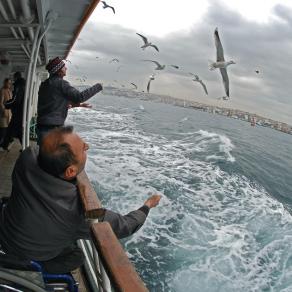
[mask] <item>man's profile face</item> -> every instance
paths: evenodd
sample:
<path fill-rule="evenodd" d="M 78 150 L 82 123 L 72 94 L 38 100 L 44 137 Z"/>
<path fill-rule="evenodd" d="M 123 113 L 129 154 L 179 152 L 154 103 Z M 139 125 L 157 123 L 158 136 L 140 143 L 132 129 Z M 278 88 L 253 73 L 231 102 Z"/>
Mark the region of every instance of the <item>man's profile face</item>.
<path fill-rule="evenodd" d="M 67 67 L 65 66 L 64 66 L 60 69 L 59 74 L 59 76 L 63 77 L 66 76 Z"/>
<path fill-rule="evenodd" d="M 77 159 L 78 163 L 76 164 L 78 171 L 77 169 L 77 174 L 79 174 L 85 167 L 86 162 L 87 158 L 87 151 L 89 148 L 88 144 L 85 143 L 77 134 L 73 133 L 72 134 L 66 135 L 64 141 L 65 142 L 67 142 L 70 146 L 74 154 Z"/>

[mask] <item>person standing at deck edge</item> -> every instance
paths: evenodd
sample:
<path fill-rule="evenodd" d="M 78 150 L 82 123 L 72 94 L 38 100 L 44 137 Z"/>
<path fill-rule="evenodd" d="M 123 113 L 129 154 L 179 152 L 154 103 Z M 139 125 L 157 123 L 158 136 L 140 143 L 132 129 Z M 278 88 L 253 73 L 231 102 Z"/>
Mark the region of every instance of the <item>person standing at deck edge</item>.
<path fill-rule="evenodd" d="M 102 85 L 98 83 L 87 89 L 81 92 L 71 86 L 69 82 L 63 79 L 66 75 L 67 68 L 64 62 L 58 56 L 48 62 L 46 68 L 50 75 L 48 79 L 41 83 L 39 90 L 38 97 L 37 126 L 38 145 L 45 135 L 51 130 L 57 127 L 63 126 L 70 106 L 82 106 L 82 103 L 86 101 L 103 89 Z"/>

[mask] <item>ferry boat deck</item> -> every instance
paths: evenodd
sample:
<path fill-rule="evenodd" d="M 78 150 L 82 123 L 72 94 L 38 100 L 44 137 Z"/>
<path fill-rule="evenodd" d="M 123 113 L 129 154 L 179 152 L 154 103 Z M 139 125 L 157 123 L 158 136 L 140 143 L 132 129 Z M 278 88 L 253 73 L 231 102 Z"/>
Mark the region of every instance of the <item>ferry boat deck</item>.
<path fill-rule="evenodd" d="M 14 165 L 21 151 L 35 143 L 30 140 L 30 129 L 31 123 L 36 114 L 37 96 L 39 84 L 47 75 L 44 66 L 48 61 L 49 57 L 56 56 L 66 59 L 81 30 L 95 8 L 99 4 L 99 0 L 8 0 L 0 2 L 0 82 L 17 71 L 21 72 L 26 80 L 26 85 L 24 101 L 22 129 L 23 128 L 22 147 L 16 138 L 9 151 L 0 151 L 0 198 L 9 197 L 11 192 L 11 176 Z M 101 205 L 97 195 L 91 185 L 85 172 L 82 172 L 78 177 L 78 186 L 85 215 L 91 224 L 91 240 L 79 240 L 78 244 L 85 256 L 86 260 L 84 266 L 73 276 L 78 278 L 78 282 L 84 281 L 85 285 L 80 285 L 78 291 L 90 291 L 97 292 L 114 291 L 137 292 L 148 291 L 114 234 L 107 222 L 98 223 L 96 219 Z M 36 290 L 27 289 L 24 291 L 49 291 L 42 288 Z M 4 274 L 4 268 L 0 266 L 0 273 Z M 1 277 L 0 284 L 7 279 Z"/>

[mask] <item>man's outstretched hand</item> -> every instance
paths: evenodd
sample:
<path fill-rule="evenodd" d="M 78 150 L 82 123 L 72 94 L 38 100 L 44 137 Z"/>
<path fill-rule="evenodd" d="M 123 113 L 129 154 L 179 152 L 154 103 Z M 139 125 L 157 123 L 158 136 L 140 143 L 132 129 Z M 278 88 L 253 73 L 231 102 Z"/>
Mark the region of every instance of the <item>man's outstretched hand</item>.
<path fill-rule="evenodd" d="M 76 104 L 72 103 L 71 104 L 70 103 L 68 107 L 69 109 L 72 108 L 77 107 L 92 108 L 92 107 L 93 106 L 88 103 L 74 103 Z"/>
<path fill-rule="evenodd" d="M 157 194 L 153 195 L 147 199 L 144 203 L 144 205 L 148 206 L 150 209 L 157 206 L 158 205 L 160 200 L 162 196 Z"/>

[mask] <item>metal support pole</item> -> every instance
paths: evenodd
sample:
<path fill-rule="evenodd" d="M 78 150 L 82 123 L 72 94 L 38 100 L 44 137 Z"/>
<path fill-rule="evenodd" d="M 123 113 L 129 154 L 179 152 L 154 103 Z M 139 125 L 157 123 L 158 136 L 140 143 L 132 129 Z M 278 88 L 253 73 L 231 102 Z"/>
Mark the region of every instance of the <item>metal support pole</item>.
<path fill-rule="evenodd" d="M 25 131 L 26 127 L 27 112 L 30 87 L 31 83 L 32 76 L 31 78 L 32 67 L 33 63 L 34 53 L 36 49 L 37 41 L 40 29 L 40 26 L 38 26 L 35 34 L 35 38 L 33 44 L 30 58 L 30 62 L 28 68 L 26 82 L 25 93 L 24 100 L 23 109 L 22 132 L 22 148 L 23 150 L 27 147 L 25 139 L 26 133 Z"/>
<path fill-rule="evenodd" d="M 44 36 L 49 29 L 53 21 L 56 19 L 57 15 L 52 12 L 51 12 L 49 16 L 48 15 L 49 18 L 48 23 L 44 31 L 38 39 L 37 42 L 34 52 L 33 51 L 31 55 L 34 57 L 30 60 L 30 63 L 31 67 L 29 72 L 28 73 L 26 85 L 27 83 L 28 87 L 26 88 L 25 95 L 24 107 L 23 116 L 23 124 L 22 122 L 23 129 L 22 144 L 22 148 L 23 150 L 27 147 L 29 146 L 29 140 L 30 112 L 30 106 L 29 108 L 32 91 L 33 85 L 33 80 L 35 72 L 37 60 L 38 58 L 39 50 L 41 42 Z M 35 38 L 36 40 L 36 35 Z M 32 61 L 32 66 L 31 64 Z"/>

